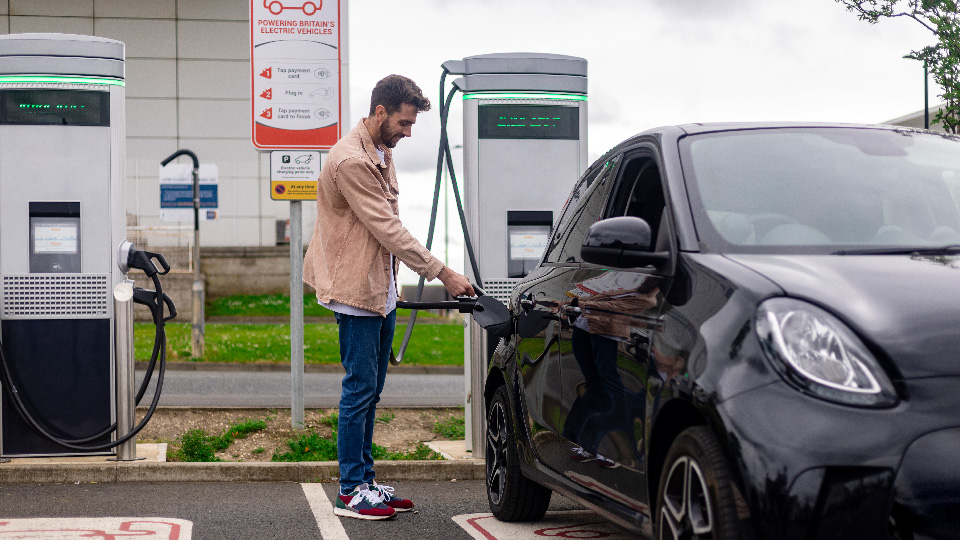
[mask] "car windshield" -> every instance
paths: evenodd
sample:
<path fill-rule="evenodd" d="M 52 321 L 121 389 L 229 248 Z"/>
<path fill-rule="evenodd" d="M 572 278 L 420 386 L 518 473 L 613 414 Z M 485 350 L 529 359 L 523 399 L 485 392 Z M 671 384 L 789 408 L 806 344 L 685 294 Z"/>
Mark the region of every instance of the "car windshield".
<path fill-rule="evenodd" d="M 783 252 L 862 253 L 941 248 L 960 245 L 960 137 L 901 129 L 837 128 L 773 128 L 700 134 L 683 138 L 680 144 L 683 167 L 699 237 L 709 250 L 721 252 L 772 253 Z"/>

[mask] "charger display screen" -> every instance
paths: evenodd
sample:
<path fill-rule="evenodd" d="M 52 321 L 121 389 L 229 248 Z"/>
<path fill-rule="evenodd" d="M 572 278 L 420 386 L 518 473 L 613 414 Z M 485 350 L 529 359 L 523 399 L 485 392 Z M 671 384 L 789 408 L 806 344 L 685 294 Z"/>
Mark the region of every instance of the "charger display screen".
<path fill-rule="evenodd" d="M 33 218 L 33 253 L 38 254 L 77 254 L 79 239 L 78 223 L 76 219 L 65 219 L 61 220 L 45 218 Z"/>
<path fill-rule="evenodd" d="M 81 126 L 109 126 L 109 92 L 101 91 L 79 90 L 19 89 L 0 91 L 0 125 L 58 125 Z"/>
<path fill-rule="evenodd" d="M 483 139 L 563 139 L 574 140 L 579 139 L 579 106 L 547 105 L 526 105 L 492 104 L 478 106 L 478 138 Z"/>

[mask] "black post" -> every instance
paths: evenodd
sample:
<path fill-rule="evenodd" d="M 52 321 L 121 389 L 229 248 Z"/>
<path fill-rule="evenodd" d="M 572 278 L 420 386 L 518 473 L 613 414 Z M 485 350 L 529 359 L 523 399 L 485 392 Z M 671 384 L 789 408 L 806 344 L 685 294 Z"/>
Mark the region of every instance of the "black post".
<path fill-rule="evenodd" d="M 928 62 L 924 61 L 924 128 L 929 130 L 930 126 L 929 116 L 928 89 L 928 70 L 927 63 Z"/>
<path fill-rule="evenodd" d="M 195 359 L 204 357 L 205 339 L 204 288 L 200 277 L 199 222 L 200 195 L 199 184 L 199 161 L 195 153 L 182 148 L 161 162 L 161 166 L 166 166 L 171 161 L 182 155 L 186 155 L 192 159 L 193 165 L 192 175 L 193 187 L 194 231 L 193 259 L 195 279 L 192 288 L 192 339 L 191 354 Z"/>

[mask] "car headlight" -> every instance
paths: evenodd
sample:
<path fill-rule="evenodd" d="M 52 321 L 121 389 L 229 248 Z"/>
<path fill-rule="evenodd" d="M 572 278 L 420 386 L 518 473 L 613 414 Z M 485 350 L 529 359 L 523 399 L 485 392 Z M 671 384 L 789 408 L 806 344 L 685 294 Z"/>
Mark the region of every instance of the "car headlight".
<path fill-rule="evenodd" d="M 858 337 L 841 321 L 826 311 L 811 304 L 788 298 L 775 298 L 763 302 L 758 310 L 756 328 L 764 350 L 777 368 L 791 383 L 821 398 L 840 403 L 864 406 L 889 406 L 896 403 L 897 397 L 891 381 L 874 357 Z"/>

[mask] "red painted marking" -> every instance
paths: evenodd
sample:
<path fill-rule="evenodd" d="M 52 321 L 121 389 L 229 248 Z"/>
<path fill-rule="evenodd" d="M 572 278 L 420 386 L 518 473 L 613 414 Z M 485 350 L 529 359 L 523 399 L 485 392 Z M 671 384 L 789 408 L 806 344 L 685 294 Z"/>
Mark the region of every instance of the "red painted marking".
<path fill-rule="evenodd" d="M 272 78 L 272 67 L 268 67 L 261 72 L 260 75 L 261 76 L 265 78 L 270 79 Z"/>
<path fill-rule="evenodd" d="M 170 534 L 166 537 L 170 540 L 179 540 L 181 531 L 180 524 L 156 521 L 128 521 L 120 524 L 119 529 L 120 533 L 109 533 L 104 530 L 80 529 L 43 529 L 21 530 L 14 531 L 8 530 L 0 531 L 0 538 L 12 535 L 27 533 L 31 534 L 42 533 L 79 533 L 80 537 L 87 538 L 101 538 L 105 540 L 115 540 L 119 537 L 146 536 L 156 536 L 161 531 L 142 529 L 134 529 L 133 525 L 137 523 L 147 523 L 157 525 L 167 525 L 170 529 Z M 9 524 L 9 522 L 0 522 L 0 526 L 4 526 Z M 19 535 L 14 538 L 22 538 Z M 132 534 L 122 534 L 124 533 L 134 533 Z"/>
<path fill-rule="evenodd" d="M 482 527 L 476 523 L 478 520 L 491 518 L 494 516 L 479 516 L 479 517 L 468 519 L 467 522 L 483 535 L 485 539 L 492 540 L 498 540 Z"/>
<path fill-rule="evenodd" d="M 115 536 L 104 531 L 91 530 L 87 529 L 59 529 L 55 530 L 45 529 L 36 529 L 34 530 L 2 531 L 2 535 L 25 533 L 44 533 L 51 532 L 64 533 L 71 532 L 80 533 L 80 537 L 89 538 L 98 537 L 107 540 L 115 540 Z M 16 536 L 13 538 L 24 538 L 21 536 Z"/>
<path fill-rule="evenodd" d="M 533 531 L 538 536 L 556 537 L 567 538 L 582 539 L 605 538 L 617 534 L 610 532 L 585 529 L 575 530 L 563 530 L 578 527 L 585 527 L 593 525 L 604 524 L 605 522 L 601 521 L 575 524 L 560 527 L 546 528 Z"/>
<path fill-rule="evenodd" d="M 156 521 L 132 521 L 128 522 L 124 522 L 120 527 L 120 531 L 139 532 L 146 532 L 147 534 L 141 536 L 153 536 L 157 531 L 139 531 L 131 529 L 134 523 L 147 523 L 159 525 L 165 525 L 170 527 L 170 533 L 168 537 L 169 540 L 179 540 L 180 536 L 181 528 L 179 524 Z M 134 536 L 132 535 L 122 535 L 125 536 Z"/>

